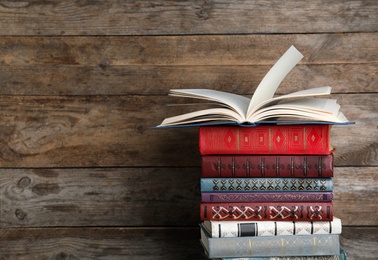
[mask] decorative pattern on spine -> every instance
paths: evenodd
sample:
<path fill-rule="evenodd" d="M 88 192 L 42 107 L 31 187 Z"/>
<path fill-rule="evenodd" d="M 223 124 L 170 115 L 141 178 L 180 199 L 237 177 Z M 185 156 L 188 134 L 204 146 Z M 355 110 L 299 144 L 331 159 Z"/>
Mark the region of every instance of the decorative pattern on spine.
<path fill-rule="evenodd" d="M 228 191 L 245 192 L 266 192 L 311 191 L 333 191 L 333 183 L 332 178 L 262 178 L 225 178 L 221 179 L 215 178 L 201 178 L 200 182 L 201 186 L 201 192 L 224 192 Z"/>
<path fill-rule="evenodd" d="M 317 178 L 328 177 L 333 177 L 334 169 L 334 156 L 332 152 L 330 155 L 299 155 L 295 156 L 285 155 L 230 155 L 206 155 L 202 156 L 202 177 L 207 178 L 211 177 L 216 178 L 224 178 L 261 177 L 313 177 Z"/>
<path fill-rule="evenodd" d="M 228 257 L 256 257 L 279 256 L 305 256 L 338 255 L 340 252 L 340 246 L 339 235 L 330 234 L 324 235 L 294 236 L 276 236 L 254 237 L 244 237 L 222 238 L 223 239 L 209 237 L 207 233 L 201 228 L 201 240 L 206 249 L 209 258 Z"/>
<path fill-rule="evenodd" d="M 301 203 L 293 203 L 287 202 L 283 203 L 261 202 L 262 203 L 254 202 L 248 202 L 242 203 L 238 202 L 232 203 L 209 203 L 201 202 L 200 213 L 201 220 L 221 220 L 225 221 L 236 220 L 256 220 L 291 221 L 333 221 L 333 207 L 332 202 L 312 203 L 313 202 Z"/>
<path fill-rule="evenodd" d="M 341 234 L 342 228 L 341 219 L 334 217 L 333 221 L 317 221 L 313 222 L 301 221 L 203 221 L 203 227 L 207 230 L 211 237 L 234 237 L 257 236 L 271 236 L 294 235 L 332 234 Z"/>
<path fill-rule="evenodd" d="M 232 192 L 223 193 L 207 192 L 202 192 L 201 195 L 202 202 L 261 202 L 265 201 L 280 202 L 293 202 L 297 201 L 304 202 L 312 202 L 319 201 L 317 202 L 326 201 L 332 201 L 333 197 L 333 192 L 258 192 L 254 193 Z"/>
<path fill-rule="evenodd" d="M 311 154 L 326 155 L 330 154 L 333 149 L 330 143 L 330 125 L 317 125 L 305 124 L 303 125 L 263 125 L 252 127 L 228 126 L 210 126 L 200 127 L 199 134 L 199 148 L 201 155 L 216 154 Z"/>

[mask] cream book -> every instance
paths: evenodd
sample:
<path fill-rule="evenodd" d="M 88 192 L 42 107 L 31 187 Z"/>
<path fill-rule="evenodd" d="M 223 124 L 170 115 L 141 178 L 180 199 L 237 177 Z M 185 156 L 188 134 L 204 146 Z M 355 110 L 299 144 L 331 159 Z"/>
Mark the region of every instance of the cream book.
<path fill-rule="evenodd" d="M 169 91 L 169 96 L 191 98 L 205 100 L 218 105 L 219 107 L 205 109 L 180 115 L 167 118 L 157 127 L 166 127 L 196 125 L 227 124 L 250 125 L 256 125 L 266 123 L 308 123 L 351 124 L 340 110 L 340 106 L 337 102 L 337 100 L 317 97 L 331 94 L 331 87 L 328 86 L 304 90 L 285 95 L 274 97 L 275 92 L 282 81 L 287 75 L 304 56 L 292 45 L 269 71 L 261 81 L 251 98 L 231 93 L 208 89 L 173 89 Z"/>
<path fill-rule="evenodd" d="M 320 234 L 341 234 L 342 228 L 342 224 L 339 218 L 334 217 L 332 221 L 317 221 L 313 222 L 301 221 L 291 221 L 293 222 L 285 221 L 204 221 L 203 226 L 212 238 L 235 237 L 262 236 L 271 236 L 294 235 L 298 236 Z"/>

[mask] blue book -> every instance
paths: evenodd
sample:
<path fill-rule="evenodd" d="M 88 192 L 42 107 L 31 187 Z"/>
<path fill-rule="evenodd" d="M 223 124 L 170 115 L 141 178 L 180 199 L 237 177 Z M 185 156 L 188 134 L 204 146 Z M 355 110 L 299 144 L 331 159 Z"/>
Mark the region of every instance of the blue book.
<path fill-rule="evenodd" d="M 319 191 L 333 191 L 333 183 L 332 178 L 201 178 L 201 192 L 274 192 Z"/>
<path fill-rule="evenodd" d="M 339 235 L 331 234 L 300 236 L 277 236 L 255 237 L 243 237 L 221 238 L 211 238 L 201 224 L 201 242 L 204 248 L 205 252 L 209 258 L 221 258 L 262 257 L 285 256 L 295 257 L 298 256 L 319 256 L 340 255 L 340 246 Z"/>

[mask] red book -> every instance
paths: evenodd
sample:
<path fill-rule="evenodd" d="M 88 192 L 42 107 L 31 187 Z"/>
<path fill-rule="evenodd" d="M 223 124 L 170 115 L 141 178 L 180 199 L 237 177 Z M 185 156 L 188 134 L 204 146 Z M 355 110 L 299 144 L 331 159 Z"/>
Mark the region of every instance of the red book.
<path fill-rule="evenodd" d="M 202 155 L 213 154 L 311 154 L 326 155 L 331 153 L 333 149 L 330 143 L 330 131 L 331 125 L 325 124 L 300 124 L 298 125 L 261 125 L 252 127 L 234 126 L 204 126 L 199 128 L 199 150 Z"/>
<path fill-rule="evenodd" d="M 332 153 L 328 155 L 205 155 L 201 157 L 202 161 L 202 165 L 201 169 L 203 178 L 227 178 L 260 177 L 283 177 L 287 178 L 294 177 L 311 177 L 315 178 L 324 177 L 333 177 L 334 169 L 334 155 Z"/>
<path fill-rule="evenodd" d="M 246 202 L 224 203 L 216 203 L 202 202 L 200 206 L 200 216 L 202 221 L 209 220 L 216 220 L 231 221 L 240 220 L 283 221 L 333 221 L 333 207 L 332 202 L 273 202 Z"/>

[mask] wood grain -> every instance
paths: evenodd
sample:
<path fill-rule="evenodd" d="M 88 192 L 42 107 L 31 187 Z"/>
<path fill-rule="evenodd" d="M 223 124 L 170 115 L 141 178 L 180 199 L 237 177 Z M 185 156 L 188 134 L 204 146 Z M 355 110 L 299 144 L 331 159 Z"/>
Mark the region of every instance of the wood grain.
<path fill-rule="evenodd" d="M 95 37 L 65 37 L 0 37 L 0 76 L 2 83 L 0 94 L 5 95 L 152 95 L 167 94 L 170 88 L 210 88 L 251 96 L 258 84 L 277 59 L 293 44 L 306 56 L 287 77 L 278 89 L 277 94 L 289 93 L 296 90 L 327 85 L 332 85 L 334 93 L 376 92 L 378 54 L 371 51 L 377 48 L 378 33 L 350 33 L 348 34 L 314 34 L 232 36 L 195 36 L 181 37 L 177 36 L 137 37 Z"/>
<path fill-rule="evenodd" d="M 271 66 L 120 66 L 98 67 L 65 66 L 49 67 L 36 65 L 38 66 L 18 66 L 0 67 L 0 77 L 2 81 L 2 88 L 0 88 L 0 95 L 36 95 L 40 96 L 79 95 L 167 95 L 170 89 L 187 88 L 205 88 L 219 90 L 244 95 L 251 97 L 256 88 Z M 375 84 L 378 80 L 377 72 L 378 68 L 378 64 L 347 64 L 325 65 L 297 65 L 293 71 L 287 76 L 278 89 L 276 94 L 285 94 L 300 90 L 324 86 L 332 86 L 332 93 L 352 93 L 376 92 L 377 88 Z"/>
<path fill-rule="evenodd" d="M 31 2 L 18 2 L 2 0 L 0 4 L 0 31 L 2 35 L 125 35 L 210 34 L 289 33 L 359 32 L 364 31 L 376 31 L 378 7 L 377 2 L 373 0 L 355 1 L 336 0 L 326 5 L 320 0 L 308 2 L 288 1 L 244 1 L 240 3 L 226 2 L 217 0 L 205 1 L 166 1 L 158 2 L 149 0 L 143 1 L 91 1 L 87 0 L 79 1 L 69 0 L 60 2 L 35 0 Z"/>
<path fill-rule="evenodd" d="M 1 210 L 0 223 L 1 228 L 18 227 L 89 226 L 196 226 L 200 221 L 199 217 L 200 191 L 199 186 L 200 168 L 142 168 L 90 169 L 0 169 Z M 378 194 L 378 179 L 375 175 L 377 167 L 338 167 L 335 172 L 334 205 L 335 210 L 334 214 L 341 219 L 344 225 L 378 225 L 378 214 L 376 210 L 376 198 Z"/>
<path fill-rule="evenodd" d="M 7 260 L 16 258 L 20 260 L 39 259 L 111 259 L 173 259 L 194 259 L 203 260 L 208 259 L 203 253 L 199 240 L 199 227 L 193 228 L 71 228 L 29 229 L 25 228 L 15 229 L 0 229 L 0 259 Z M 340 238 L 341 244 L 347 254 L 347 259 L 376 259 L 378 242 L 378 227 L 369 228 L 357 227 L 344 227 Z"/>
<path fill-rule="evenodd" d="M 2 120 L 0 122 L 0 167 L 57 167 L 138 166 L 199 166 L 198 135 L 198 128 L 172 129 L 153 129 L 166 117 L 188 112 L 190 108 L 181 106 L 167 107 L 166 104 L 184 102 L 171 97 L 146 96 L 32 96 L 0 96 L 0 112 Z M 378 166 L 377 145 L 377 120 L 372 120 L 372 116 L 378 114 L 376 103 L 377 94 L 341 94 L 331 96 L 339 100 L 343 111 L 351 121 L 355 121 L 356 125 L 344 126 L 334 126 L 331 133 L 332 143 L 337 148 L 336 159 L 336 166 L 355 166 L 359 165 Z"/>
<path fill-rule="evenodd" d="M 314 34 L 244 35 L 210 35 L 176 36 L 81 36 L 21 37 L 0 37 L 0 63 L 5 66 L 30 66 L 41 65 L 54 67 L 66 65 L 73 66 L 98 66 L 102 67 L 113 66 L 240 66 L 273 65 L 292 44 L 305 56 L 299 63 L 308 65 L 339 64 L 361 64 L 378 63 L 378 53 L 374 51 L 377 45 L 378 32 L 371 33 Z"/>

